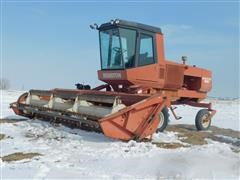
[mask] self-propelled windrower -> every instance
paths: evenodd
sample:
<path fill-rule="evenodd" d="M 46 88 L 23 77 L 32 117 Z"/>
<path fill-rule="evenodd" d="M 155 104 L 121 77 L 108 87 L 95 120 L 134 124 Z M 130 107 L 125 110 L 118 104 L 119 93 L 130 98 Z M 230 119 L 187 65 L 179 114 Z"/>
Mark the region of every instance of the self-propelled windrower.
<path fill-rule="evenodd" d="M 100 50 L 101 60 L 101 70 L 98 71 L 98 78 L 106 84 L 91 89 L 82 87 L 82 90 L 76 89 L 31 90 L 19 97 L 18 101 L 11 104 L 10 106 L 17 115 L 46 120 L 57 123 L 69 124 L 82 129 L 92 130 L 104 133 L 106 136 L 123 140 L 140 140 L 152 135 L 155 131 L 162 131 L 167 127 L 170 109 L 176 119 L 181 119 L 174 112 L 172 105 L 179 105 L 184 104 L 192 106 L 204 108 L 197 113 L 195 120 L 197 130 L 204 130 L 208 129 L 211 123 L 211 119 L 216 111 L 211 108 L 211 103 L 201 103 L 212 87 L 212 73 L 208 70 L 186 64 L 186 57 L 182 57 L 183 63 L 176 63 L 165 59 L 164 50 L 163 35 L 160 28 L 133 22 L 126 21 L 117 19 L 99 26 L 91 26 L 99 31 Z"/>

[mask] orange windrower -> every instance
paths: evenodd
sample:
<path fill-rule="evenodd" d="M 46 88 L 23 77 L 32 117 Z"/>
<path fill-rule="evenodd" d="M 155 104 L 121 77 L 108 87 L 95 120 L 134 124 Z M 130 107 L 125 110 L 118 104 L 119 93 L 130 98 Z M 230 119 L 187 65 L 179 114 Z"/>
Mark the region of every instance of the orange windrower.
<path fill-rule="evenodd" d="M 200 103 L 205 98 L 212 87 L 212 75 L 211 71 L 186 64 L 187 57 L 182 57 L 182 64 L 169 61 L 165 59 L 163 41 L 163 35 L 160 28 L 133 22 L 126 21 L 117 19 L 99 26 L 95 25 L 90 27 L 98 30 L 100 38 L 101 70 L 98 71 L 98 79 L 106 83 L 90 90 L 90 85 L 77 84 L 77 89 L 73 90 L 67 89 L 39 90 L 32 90 L 20 96 L 17 102 L 12 103 L 10 106 L 17 115 L 33 118 L 41 119 L 56 123 L 60 123 L 88 130 L 92 130 L 104 133 L 106 136 L 123 140 L 141 140 L 152 135 L 155 132 L 163 131 L 167 127 L 169 118 L 168 109 L 170 109 L 176 119 L 181 119 L 175 113 L 172 105 L 177 105 L 184 104 L 197 107 L 204 107 L 197 114 L 195 120 L 195 125 L 198 130 L 207 130 L 210 126 L 212 116 L 217 112 L 211 108 L 211 103 Z"/>

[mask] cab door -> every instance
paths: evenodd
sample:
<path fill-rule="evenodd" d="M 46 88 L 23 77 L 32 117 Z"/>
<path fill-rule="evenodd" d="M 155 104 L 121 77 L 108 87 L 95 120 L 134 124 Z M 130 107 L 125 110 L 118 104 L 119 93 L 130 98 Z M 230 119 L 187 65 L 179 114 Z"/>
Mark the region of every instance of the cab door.
<path fill-rule="evenodd" d="M 137 44 L 135 68 L 131 69 L 129 69 L 127 73 L 129 78 L 134 81 L 134 83 L 148 86 L 158 88 L 159 86 L 158 80 L 159 80 L 159 71 L 157 58 L 156 43 L 156 34 L 154 33 L 139 30 L 138 33 Z"/>

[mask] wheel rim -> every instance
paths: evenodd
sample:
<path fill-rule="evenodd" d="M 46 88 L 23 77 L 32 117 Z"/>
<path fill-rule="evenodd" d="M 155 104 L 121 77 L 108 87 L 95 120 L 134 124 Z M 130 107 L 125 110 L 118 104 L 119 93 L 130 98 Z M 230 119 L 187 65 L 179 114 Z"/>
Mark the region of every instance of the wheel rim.
<path fill-rule="evenodd" d="M 206 128 L 208 127 L 210 123 L 210 119 L 208 119 L 209 115 L 207 114 L 205 114 L 202 118 L 202 125 L 205 129 Z"/>
<path fill-rule="evenodd" d="M 164 123 L 164 114 L 161 112 L 159 115 L 159 122 L 158 129 L 162 127 Z"/>

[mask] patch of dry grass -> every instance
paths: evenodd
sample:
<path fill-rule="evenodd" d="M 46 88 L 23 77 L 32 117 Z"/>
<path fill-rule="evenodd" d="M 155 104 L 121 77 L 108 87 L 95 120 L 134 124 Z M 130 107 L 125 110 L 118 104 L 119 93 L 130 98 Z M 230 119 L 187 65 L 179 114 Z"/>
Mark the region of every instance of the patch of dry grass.
<path fill-rule="evenodd" d="M 0 134 L 0 140 L 4 139 L 6 136 L 5 134 Z"/>
<path fill-rule="evenodd" d="M 8 119 L 0 119 L 0 124 L 5 123 L 12 123 L 14 122 Z"/>
<path fill-rule="evenodd" d="M 19 161 L 25 159 L 31 159 L 36 156 L 42 156 L 42 154 L 38 153 L 26 153 L 19 152 L 11 154 L 1 157 L 2 161 L 9 162 L 15 161 Z"/>
<path fill-rule="evenodd" d="M 211 139 L 215 141 L 221 142 L 233 145 L 234 151 L 236 151 L 240 149 L 240 132 L 229 129 L 219 128 L 214 126 L 210 127 L 209 131 L 197 131 L 194 125 L 169 125 L 166 130 L 167 131 L 177 132 L 178 139 L 182 142 L 183 142 L 183 144 L 179 143 L 155 143 L 158 147 L 163 148 L 173 149 L 183 147 L 189 147 L 184 144 L 185 143 L 189 144 L 189 146 L 196 145 L 202 145 L 207 144 L 206 138 L 207 139 Z M 233 141 L 230 139 L 219 137 L 216 135 L 223 135 L 229 137 L 231 137 L 237 139 L 237 141 Z"/>
<path fill-rule="evenodd" d="M 13 119 L 3 118 L 5 119 L 0 119 L 0 124 L 5 123 L 14 123 L 28 120 L 25 118 Z"/>
<path fill-rule="evenodd" d="M 155 144 L 157 147 L 169 149 L 176 149 L 182 147 L 188 147 L 180 143 L 171 143 L 157 142 L 152 143 Z"/>

